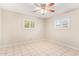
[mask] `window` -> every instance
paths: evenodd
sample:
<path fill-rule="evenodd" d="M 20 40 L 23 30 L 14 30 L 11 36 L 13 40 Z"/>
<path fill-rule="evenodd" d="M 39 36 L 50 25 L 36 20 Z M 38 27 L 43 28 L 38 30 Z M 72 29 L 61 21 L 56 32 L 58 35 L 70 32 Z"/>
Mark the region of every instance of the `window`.
<path fill-rule="evenodd" d="M 24 28 L 34 28 L 35 26 L 35 22 L 34 21 L 24 20 Z"/>
<path fill-rule="evenodd" d="M 63 18 L 59 18 L 55 20 L 55 28 L 58 29 L 69 29 L 70 27 L 70 17 L 61 17 Z"/>

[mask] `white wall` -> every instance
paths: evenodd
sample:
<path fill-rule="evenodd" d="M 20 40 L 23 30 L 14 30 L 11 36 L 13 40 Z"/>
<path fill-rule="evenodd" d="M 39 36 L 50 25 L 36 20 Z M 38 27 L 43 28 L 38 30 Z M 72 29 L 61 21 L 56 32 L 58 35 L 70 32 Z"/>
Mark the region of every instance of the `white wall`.
<path fill-rule="evenodd" d="M 59 16 L 63 17 L 66 16 L 70 16 L 71 20 L 70 19 L 71 23 L 70 21 L 71 24 L 70 29 L 66 30 L 59 30 L 55 29 L 54 24 L 55 20 L 54 17 L 50 19 L 47 20 L 47 38 L 51 41 L 55 41 L 53 40 L 61 41 L 59 42 L 64 44 L 62 45 L 65 45 L 70 46 L 75 48 L 79 48 L 79 8 L 78 10 L 72 11 L 70 13 L 66 13 Z"/>
<path fill-rule="evenodd" d="M 1 21 L 1 8 L 0 10 L 0 46 L 2 44 L 1 33 L 2 35 L 1 28 L 1 24 L 2 26 Z"/>
<path fill-rule="evenodd" d="M 79 9 L 69 13 L 63 14 L 62 18 L 63 17 L 66 16 L 70 16 L 71 18 L 71 28 L 68 30 L 59 30 L 55 29 L 54 25 L 54 21 L 55 21 L 54 17 L 53 17 L 49 19 L 42 20 L 38 18 L 31 16 L 27 16 L 22 14 L 9 11 L 5 10 L 1 9 L 3 10 L 0 10 L 0 25 L 1 23 L 0 27 L 0 38 L 1 38 L 1 37 L 2 34 L 2 36 L 2 39 L 1 39 L 0 40 L 0 46 L 10 45 L 12 44 L 21 43 L 22 41 L 22 43 L 26 42 L 24 43 L 28 42 L 26 43 L 30 42 L 39 41 L 41 39 L 45 38 L 49 41 L 53 41 L 55 40 L 61 42 L 59 43 L 63 43 L 63 45 L 66 44 L 73 47 L 78 48 L 79 48 L 79 25 L 78 27 L 79 23 Z M 35 25 L 36 24 L 34 29 L 28 30 L 29 29 L 24 29 L 23 24 L 23 20 L 26 19 L 27 19 L 35 21 Z M 1 33 L 2 31 L 2 33 L 1 35 Z M 2 27 L 2 30 L 1 29 Z"/>
<path fill-rule="evenodd" d="M 2 10 L 2 37 L 3 43 L 2 41 L 3 45 L 3 46 L 8 45 L 19 43 L 23 43 L 26 42 L 24 43 L 37 41 L 40 39 L 40 40 L 43 39 L 43 20 L 41 20 L 37 18 L 31 16 L 27 16 L 22 14 L 17 13 L 5 10 Z M 23 20 L 26 19 L 33 20 L 35 23 L 35 28 L 34 29 L 30 29 L 29 31 L 29 29 L 25 29 L 23 25 Z"/>

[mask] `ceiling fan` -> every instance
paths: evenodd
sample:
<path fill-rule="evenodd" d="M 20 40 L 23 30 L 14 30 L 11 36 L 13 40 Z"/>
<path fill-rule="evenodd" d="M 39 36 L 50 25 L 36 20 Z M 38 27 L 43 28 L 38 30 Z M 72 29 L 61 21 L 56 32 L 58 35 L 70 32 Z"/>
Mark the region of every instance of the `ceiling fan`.
<path fill-rule="evenodd" d="M 39 12 L 43 15 L 47 13 L 48 12 L 54 12 L 56 11 L 52 8 L 56 5 L 53 3 L 36 3 L 34 4 L 35 8 L 33 11 L 34 12 Z"/>

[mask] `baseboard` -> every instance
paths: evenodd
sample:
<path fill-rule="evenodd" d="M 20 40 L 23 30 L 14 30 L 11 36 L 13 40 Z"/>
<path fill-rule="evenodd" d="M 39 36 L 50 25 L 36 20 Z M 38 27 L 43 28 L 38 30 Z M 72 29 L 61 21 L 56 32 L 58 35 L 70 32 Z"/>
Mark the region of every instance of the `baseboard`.
<path fill-rule="evenodd" d="M 65 46 L 72 49 L 79 50 L 79 48 L 75 46 L 69 45 L 71 44 L 63 43 L 59 43 L 62 44 L 64 46 Z"/>
<path fill-rule="evenodd" d="M 67 47 L 72 49 L 79 50 L 79 48 L 75 46 L 71 46 L 73 45 L 67 43 L 60 40 L 58 40 L 52 39 L 54 40 L 51 39 L 47 41 L 49 41 L 49 42 L 58 44 L 62 46 Z"/>
<path fill-rule="evenodd" d="M 12 43 L 2 44 L 1 43 L 0 48 L 7 47 L 9 47 L 14 46 L 27 44 L 27 45 L 30 44 L 37 42 L 39 42 L 44 40 L 46 39 L 30 39 L 28 40 L 20 41 Z"/>

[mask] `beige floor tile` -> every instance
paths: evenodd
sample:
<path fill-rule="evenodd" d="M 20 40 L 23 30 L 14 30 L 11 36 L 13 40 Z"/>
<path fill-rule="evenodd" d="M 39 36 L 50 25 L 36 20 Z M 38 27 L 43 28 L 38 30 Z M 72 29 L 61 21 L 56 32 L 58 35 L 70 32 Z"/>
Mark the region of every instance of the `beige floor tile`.
<path fill-rule="evenodd" d="M 66 47 L 53 43 L 48 42 L 44 41 L 41 41 L 39 42 L 27 44 L 23 44 L 17 45 L 10 47 L 8 47 L 0 48 L 0 56 L 78 56 L 79 55 L 79 51 Z"/>

